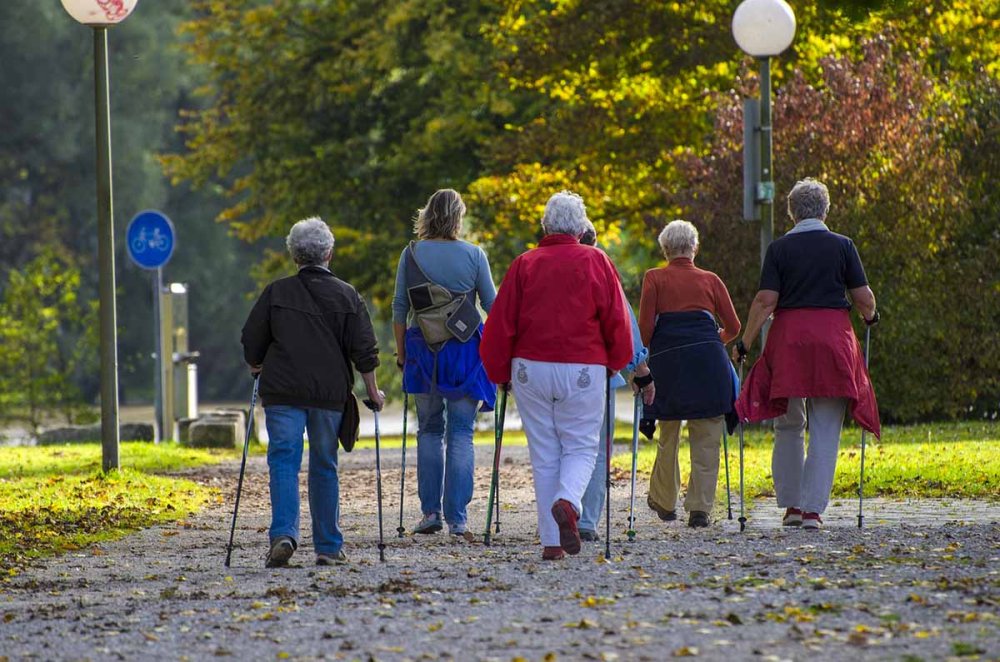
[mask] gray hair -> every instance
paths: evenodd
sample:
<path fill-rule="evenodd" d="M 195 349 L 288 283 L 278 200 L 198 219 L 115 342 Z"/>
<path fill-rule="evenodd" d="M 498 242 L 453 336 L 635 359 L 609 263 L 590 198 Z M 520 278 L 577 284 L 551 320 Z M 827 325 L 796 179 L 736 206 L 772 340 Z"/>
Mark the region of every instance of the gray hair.
<path fill-rule="evenodd" d="M 415 232 L 419 239 L 457 239 L 461 227 L 462 219 L 466 211 L 466 206 L 459 193 L 452 189 L 441 189 L 432 194 L 424 207 L 419 210 L 414 224 Z"/>
<path fill-rule="evenodd" d="M 671 259 L 678 256 L 695 253 L 699 245 L 699 232 L 692 223 L 682 220 L 673 220 L 659 234 L 658 241 L 666 258 Z"/>
<path fill-rule="evenodd" d="M 551 196 L 546 204 L 541 224 L 545 234 L 568 234 L 578 238 L 587 228 L 589 221 L 586 215 L 586 209 L 582 197 L 577 194 L 565 190 Z"/>
<path fill-rule="evenodd" d="M 789 215 L 795 222 L 812 218 L 825 220 L 830 207 L 830 202 L 828 188 L 821 182 L 812 178 L 807 178 L 797 182 L 788 195 L 787 200 L 787 207 Z"/>
<path fill-rule="evenodd" d="M 286 239 L 286 245 L 294 261 L 300 266 L 321 265 L 326 262 L 334 246 L 334 235 L 326 223 L 318 217 L 311 217 L 294 223 Z"/>

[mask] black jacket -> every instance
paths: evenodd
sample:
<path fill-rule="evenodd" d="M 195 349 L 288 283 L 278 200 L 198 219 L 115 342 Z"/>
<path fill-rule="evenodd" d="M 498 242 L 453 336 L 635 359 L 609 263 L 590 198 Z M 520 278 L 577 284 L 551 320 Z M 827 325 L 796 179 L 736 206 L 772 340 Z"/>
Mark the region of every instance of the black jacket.
<path fill-rule="evenodd" d="M 377 340 L 364 302 L 353 286 L 324 269 L 312 266 L 301 269 L 298 275 L 277 280 L 266 287 L 251 311 L 241 333 L 246 362 L 252 365 L 263 365 L 259 390 L 263 405 L 286 405 L 343 411 L 344 404 L 353 386 L 354 378 L 350 363 L 362 373 L 373 371 L 379 364 Z"/>

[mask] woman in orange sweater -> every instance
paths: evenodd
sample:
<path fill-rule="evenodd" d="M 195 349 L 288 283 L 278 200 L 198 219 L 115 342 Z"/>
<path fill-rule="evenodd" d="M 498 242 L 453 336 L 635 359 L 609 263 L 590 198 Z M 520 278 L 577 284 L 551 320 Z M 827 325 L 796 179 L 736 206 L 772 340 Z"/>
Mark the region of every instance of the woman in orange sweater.
<path fill-rule="evenodd" d="M 731 413 L 736 392 L 735 377 L 724 346 L 738 335 L 741 326 L 726 286 L 716 274 L 696 267 L 693 262 L 699 246 L 697 229 L 689 222 L 677 220 L 668 224 L 659 236 L 658 241 L 668 262 L 667 266 L 647 271 L 644 277 L 640 306 L 639 324 L 643 342 L 650 349 L 649 363 L 656 385 L 654 404 L 645 408 L 644 418 L 662 421 L 657 453 L 650 484 L 648 504 L 665 521 L 676 519 L 676 507 L 680 486 L 678 451 L 681 420 L 688 420 L 692 469 L 684 506 L 689 516 L 688 525 L 694 527 L 708 526 L 714 501 L 719 464 L 719 445 L 726 413 Z"/>

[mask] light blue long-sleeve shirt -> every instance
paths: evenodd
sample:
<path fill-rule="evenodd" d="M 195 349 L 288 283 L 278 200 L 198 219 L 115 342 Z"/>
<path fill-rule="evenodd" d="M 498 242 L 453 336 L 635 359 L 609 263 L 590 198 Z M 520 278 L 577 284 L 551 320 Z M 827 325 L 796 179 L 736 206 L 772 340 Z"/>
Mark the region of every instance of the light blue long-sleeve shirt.
<path fill-rule="evenodd" d="M 476 291 L 481 308 L 488 313 L 496 297 L 496 291 L 486 254 L 479 246 L 460 240 L 423 240 L 415 243 L 415 256 L 419 265 L 430 280 L 439 285 L 455 292 Z M 406 249 L 403 250 L 398 263 L 395 288 L 392 305 L 394 323 L 405 324 L 411 308 L 407 293 L 406 270 Z"/>
<path fill-rule="evenodd" d="M 648 358 L 648 349 L 642 345 L 641 334 L 636 317 L 632 309 L 631 304 L 627 307 L 630 316 L 634 354 L 632 360 L 626 367 L 627 371 L 634 372 L 637 366 Z M 623 387 L 627 383 L 620 372 L 611 377 L 611 387 L 615 389 Z"/>

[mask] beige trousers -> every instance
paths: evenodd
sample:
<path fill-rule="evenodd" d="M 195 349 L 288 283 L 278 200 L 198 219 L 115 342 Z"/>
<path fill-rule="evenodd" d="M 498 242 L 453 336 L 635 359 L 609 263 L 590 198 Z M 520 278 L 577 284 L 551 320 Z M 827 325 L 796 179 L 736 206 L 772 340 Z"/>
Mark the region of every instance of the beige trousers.
<path fill-rule="evenodd" d="M 719 446 L 724 427 L 724 416 L 691 420 L 686 423 L 689 431 L 691 470 L 684 506 L 686 512 L 700 511 L 711 513 L 714 504 L 720 459 Z M 678 455 L 679 449 L 681 420 L 659 421 L 660 431 L 657 452 L 650 482 L 649 498 L 657 505 L 667 510 L 676 510 L 681 483 Z"/>

